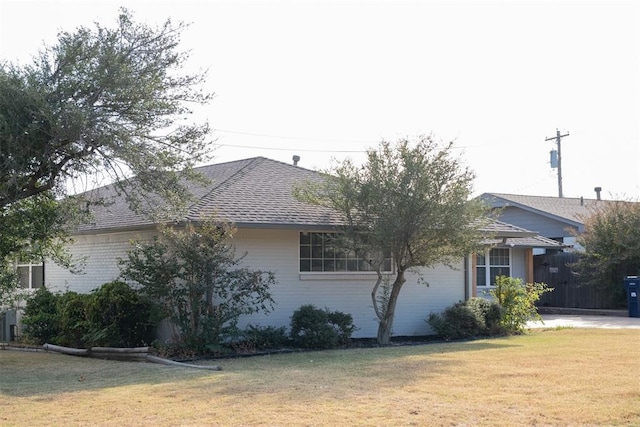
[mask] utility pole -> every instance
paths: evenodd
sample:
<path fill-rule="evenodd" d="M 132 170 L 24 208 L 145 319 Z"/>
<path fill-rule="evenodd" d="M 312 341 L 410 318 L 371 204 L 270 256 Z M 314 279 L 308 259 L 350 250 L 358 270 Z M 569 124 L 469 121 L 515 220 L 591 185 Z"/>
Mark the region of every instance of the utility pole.
<path fill-rule="evenodd" d="M 563 197 L 562 182 L 562 167 L 561 158 L 562 160 L 561 153 L 561 138 L 569 136 L 568 132 L 565 134 L 563 136 L 557 128 L 555 137 L 550 137 L 545 139 L 545 141 L 556 140 L 557 148 L 557 156 L 558 178 L 558 185 L 559 197 L 561 198 Z"/>

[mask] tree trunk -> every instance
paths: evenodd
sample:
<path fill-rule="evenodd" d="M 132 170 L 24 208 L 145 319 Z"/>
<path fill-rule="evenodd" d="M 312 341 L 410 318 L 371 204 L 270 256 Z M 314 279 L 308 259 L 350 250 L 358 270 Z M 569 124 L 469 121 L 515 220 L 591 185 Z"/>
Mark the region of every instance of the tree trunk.
<path fill-rule="evenodd" d="M 381 320 L 380 320 L 377 337 L 377 342 L 380 344 L 388 344 L 390 341 L 392 330 L 395 313 L 395 309 L 398 297 L 403 284 L 405 283 L 404 273 L 403 271 L 399 271 L 391 289 L 388 302 Z"/>

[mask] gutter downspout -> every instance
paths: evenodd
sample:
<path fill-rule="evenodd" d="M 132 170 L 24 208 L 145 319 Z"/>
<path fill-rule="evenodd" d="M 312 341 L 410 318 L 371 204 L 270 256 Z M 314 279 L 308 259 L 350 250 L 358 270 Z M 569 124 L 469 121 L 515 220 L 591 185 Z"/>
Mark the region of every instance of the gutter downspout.
<path fill-rule="evenodd" d="M 471 293 L 469 275 L 469 257 L 465 255 L 464 262 L 464 300 L 467 301 L 470 299 Z"/>

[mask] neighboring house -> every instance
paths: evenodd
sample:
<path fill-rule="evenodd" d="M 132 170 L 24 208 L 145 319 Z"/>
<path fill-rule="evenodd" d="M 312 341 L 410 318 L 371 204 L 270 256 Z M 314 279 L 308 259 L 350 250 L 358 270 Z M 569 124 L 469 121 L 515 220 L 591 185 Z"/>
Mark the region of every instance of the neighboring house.
<path fill-rule="evenodd" d="M 600 187 L 595 187 L 596 199 L 520 195 L 497 193 L 484 193 L 478 197 L 501 211 L 498 219 L 534 231 L 541 235 L 561 243 L 565 246 L 562 253 L 557 253 L 559 248 L 536 249 L 534 259 L 534 281 L 543 282 L 554 288 L 554 292 L 544 294 L 539 301 L 540 305 L 571 308 L 615 308 L 616 301 L 608 291 L 582 285 L 580 277 L 573 273 L 570 266 L 577 261 L 582 248 L 576 242 L 576 234 L 584 232 L 584 221 L 598 209 L 618 201 L 600 199 Z"/>
<path fill-rule="evenodd" d="M 505 222 L 534 231 L 541 235 L 576 249 L 581 249 L 576 246 L 575 234 L 584 231 L 584 219 L 590 215 L 600 206 L 614 202 L 600 199 L 600 189 L 596 188 L 597 199 L 575 198 L 521 195 L 497 193 L 483 193 L 478 197 L 494 208 L 502 209 L 498 219 Z"/>
<path fill-rule="evenodd" d="M 322 179 L 318 172 L 260 157 L 202 167 L 197 170 L 213 182 L 207 186 L 195 186 L 191 189 L 195 199 L 183 221 L 195 221 L 212 214 L 234 223 L 238 229 L 232 241 L 239 254 L 248 253 L 243 263 L 254 269 L 274 271 L 277 283 L 270 289 L 276 304 L 273 312 L 267 315 L 259 314 L 241 319 L 241 328 L 249 323 L 265 326 L 289 326 L 292 313 L 305 303 L 351 314 L 357 329 L 353 337 L 375 337 L 377 330 L 377 322 L 371 302 L 371 291 L 377 277 L 355 258 L 337 258 L 323 249 L 323 236 L 334 231 L 340 220 L 335 211 L 301 202 L 293 197 L 292 188 L 297 184 Z M 486 230 L 491 236 L 485 253 L 461 259 L 451 268 L 444 265 L 422 270 L 422 282 L 417 274 L 409 274 L 398 301 L 393 335 L 423 335 L 431 332 L 426 320 L 430 312 L 439 312 L 448 306 L 489 289 L 495 275 L 504 274 L 530 281 L 533 276 L 532 247 L 558 247 L 557 243 L 521 228 L 497 220 Z M 75 243 L 69 248 L 73 255 L 86 257 L 85 274 L 73 274 L 54 264 L 46 264 L 45 283 L 51 290 L 87 292 L 119 277 L 118 260 L 126 257 L 132 239 L 148 240 L 156 231 L 156 224 L 142 216 L 131 212 L 121 197 L 114 197 L 111 205 L 94 209 L 94 223 L 81 226 L 74 235 Z M 110 186 L 99 189 L 103 197 L 113 195 Z"/>

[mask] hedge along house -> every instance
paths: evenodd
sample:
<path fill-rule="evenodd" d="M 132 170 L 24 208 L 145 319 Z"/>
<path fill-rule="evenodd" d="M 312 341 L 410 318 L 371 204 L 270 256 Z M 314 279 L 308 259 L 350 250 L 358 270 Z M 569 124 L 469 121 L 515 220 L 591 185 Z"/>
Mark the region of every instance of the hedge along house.
<path fill-rule="evenodd" d="M 327 242 L 341 220 L 332 210 L 304 203 L 294 198 L 292 191 L 295 185 L 323 178 L 318 172 L 260 157 L 202 167 L 197 170 L 212 182 L 208 185 L 193 185 L 194 201 L 182 221 L 193 221 L 214 214 L 219 218 L 234 223 L 237 229 L 233 242 L 238 254 L 248 253 L 243 261 L 249 268 L 274 271 L 277 283 L 270 289 L 276 305 L 269 315 L 261 313 L 241 319 L 241 328 L 249 323 L 264 326 L 289 326 L 292 313 L 304 303 L 352 314 L 357 329 L 353 337 L 376 337 L 377 321 L 372 305 L 371 292 L 377 277 L 362 260 L 337 253 Z M 531 275 L 531 248 L 554 246 L 558 244 L 519 227 L 496 221 L 487 230 L 488 236 L 486 253 L 461 259 L 453 268 L 442 266 L 423 270 L 420 274 L 409 274 L 399 298 L 393 332 L 395 336 L 428 334 L 431 330 L 425 320 L 431 312 L 439 312 L 448 306 L 489 289 L 495 274 L 505 274 L 527 280 Z M 94 208 L 94 222 L 80 227 L 74 235 L 75 243 L 69 248 L 73 255 L 87 258 L 83 274 L 73 274 L 53 264 L 46 264 L 46 284 L 51 290 L 88 292 L 120 276 L 118 260 L 126 257 L 132 239 L 143 240 L 151 238 L 156 231 L 156 223 L 129 210 L 123 198 L 116 196 L 110 186 L 96 190 L 104 196 L 114 195 L 112 205 Z"/>

